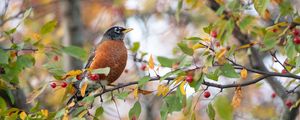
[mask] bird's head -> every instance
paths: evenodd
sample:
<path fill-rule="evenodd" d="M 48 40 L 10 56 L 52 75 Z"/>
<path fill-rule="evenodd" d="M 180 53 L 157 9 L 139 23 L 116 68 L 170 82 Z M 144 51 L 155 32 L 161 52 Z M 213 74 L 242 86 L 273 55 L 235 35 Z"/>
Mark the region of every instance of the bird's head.
<path fill-rule="evenodd" d="M 130 28 L 125 28 L 117 26 L 113 26 L 115 27 L 112 27 L 105 32 L 103 38 L 113 40 L 123 40 L 125 36 L 125 34 L 134 29 Z"/>

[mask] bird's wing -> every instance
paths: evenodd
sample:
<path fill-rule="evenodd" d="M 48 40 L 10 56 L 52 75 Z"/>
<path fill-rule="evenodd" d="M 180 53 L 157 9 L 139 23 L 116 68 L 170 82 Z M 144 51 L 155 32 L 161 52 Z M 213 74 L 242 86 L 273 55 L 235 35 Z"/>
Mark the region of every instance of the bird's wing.
<path fill-rule="evenodd" d="M 85 70 L 89 68 L 91 64 L 92 63 L 95 56 L 95 49 L 97 48 L 94 48 L 90 54 L 90 55 L 86 64 L 84 68 Z"/>

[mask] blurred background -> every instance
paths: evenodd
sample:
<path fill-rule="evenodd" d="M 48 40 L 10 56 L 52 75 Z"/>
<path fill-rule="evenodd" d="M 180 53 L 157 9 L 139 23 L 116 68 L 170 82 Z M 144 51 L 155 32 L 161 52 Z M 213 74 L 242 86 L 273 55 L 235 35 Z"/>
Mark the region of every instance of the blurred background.
<path fill-rule="evenodd" d="M 203 38 L 210 38 L 210 36 L 204 32 L 203 28 L 219 20 L 218 14 L 209 7 L 206 0 L 0 0 L 0 48 L 11 48 L 14 46 L 21 49 L 26 48 L 32 49 L 15 53 L 18 55 L 28 54 L 32 55 L 35 61 L 33 66 L 17 74 L 18 80 L 14 83 L 18 88 L 11 93 L 15 98 L 15 102 L 19 104 L 16 107 L 27 109 L 40 102 L 41 108 L 51 111 L 59 111 L 66 103 L 66 89 L 61 87 L 51 88 L 48 83 L 56 80 L 56 76 L 63 76 L 67 71 L 81 69 L 94 45 L 100 41 L 104 32 L 112 26 L 121 26 L 133 28 L 134 30 L 127 34 L 125 42 L 129 52 L 127 66 L 125 71 L 115 84 L 135 81 L 146 75 L 155 76 L 154 72 L 145 67 L 148 63 L 138 62 L 134 58 L 144 58 L 148 60 L 150 54 L 154 57 L 161 56 L 176 59 L 182 57 L 177 48 L 177 43 L 188 37 L 197 36 Z M 243 88 L 243 98 L 240 107 L 234 111 L 234 119 L 277 119 L 284 110 L 279 97 L 272 97 L 273 90 L 265 81 Z M 98 105 L 104 107 L 103 119 L 128 119 L 128 112 L 137 99 L 130 93 L 128 97 L 124 100 L 117 99 L 115 104 L 107 98 L 102 104 L 96 100 L 92 113 Z M 223 92 L 219 93 L 220 90 L 216 88 L 208 88 L 213 97 L 197 99 L 201 93 L 197 93 L 191 88 L 187 87 L 187 97 L 191 102 L 199 100 L 196 106 L 195 115 L 197 119 L 209 119 L 206 112 L 207 104 L 213 100 L 218 93 L 232 99 L 234 89 L 227 89 Z M 145 95 L 139 95 L 139 100 L 142 105 L 142 111 L 140 119 L 155 120 L 160 119 L 160 108 L 162 104 L 162 97 L 156 96 L 156 92 Z M 263 27 L 271 24 L 261 19 L 257 18 L 258 14 L 254 8 L 251 0 L 239 0 L 243 7 L 240 13 L 253 16 L 256 20 L 253 24 Z M 180 111 L 169 114 L 168 119 L 186 119 L 187 113 L 184 108 Z M 278 13 L 276 6 L 276 0 L 271 0 L 269 7 L 271 16 L 270 19 L 275 20 Z M 281 66 L 277 64 L 272 64 L 271 56 L 262 56 L 266 65 L 281 71 Z M 31 104 L 26 104 L 25 98 L 32 97 L 32 91 L 40 88 L 44 90 L 39 94 L 33 94 L 35 99 Z M 246 64 L 249 62 L 247 56 L 241 56 L 248 51 L 240 52 L 239 62 Z M 146 89 L 155 91 L 159 82 L 152 82 L 147 84 Z M 158 75 L 163 75 L 173 69 L 171 68 L 158 68 Z M 291 0 L 294 10 L 299 9 L 300 2 L 296 0 Z M 231 83 L 238 80 L 233 78 L 232 82 L 225 78 L 220 78 L 219 83 Z M 13 30 L 11 29 L 16 28 L 14 33 L 9 37 L 5 36 L 4 31 Z M 197 57 L 194 60 L 200 65 L 205 63 L 205 59 Z M 234 38 L 230 38 L 230 44 L 240 45 Z M 287 58 L 285 55 L 279 54 L 279 59 L 283 61 Z M 287 78 L 278 78 L 283 80 L 282 85 L 288 85 L 289 81 L 284 80 Z M 137 52 L 132 49 L 137 43 L 140 46 Z M 184 59 L 185 63 L 191 63 L 193 59 Z M 227 4 L 233 0 L 219 0 Z M 126 88 L 129 92 L 134 88 L 131 86 Z M 43 33 L 43 27 L 46 29 L 50 33 Z M 46 23 L 49 27 L 55 23 L 55 27 L 51 27 L 45 28 Z"/>

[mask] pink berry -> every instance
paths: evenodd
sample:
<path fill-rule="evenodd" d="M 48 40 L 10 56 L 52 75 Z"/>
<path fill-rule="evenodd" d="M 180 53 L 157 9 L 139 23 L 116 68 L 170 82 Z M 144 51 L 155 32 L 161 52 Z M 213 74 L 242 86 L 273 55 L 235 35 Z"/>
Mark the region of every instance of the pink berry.
<path fill-rule="evenodd" d="M 298 45 L 299 43 L 300 45 L 300 37 L 296 36 L 295 36 L 293 40 L 294 44 Z"/>
<path fill-rule="evenodd" d="M 56 83 L 52 82 L 54 83 L 52 83 L 49 85 L 53 88 L 56 88 L 57 84 L 56 86 Z"/>
<path fill-rule="evenodd" d="M 286 100 L 285 103 L 285 104 L 289 109 L 293 104 L 291 100 L 290 100 Z"/>
<path fill-rule="evenodd" d="M 62 87 L 64 88 L 67 87 L 68 84 L 65 82 L 63 82 L 61 86 Z"/>
<path fill-rule="evenodd" d="M 212 31 L 211 34 L 212 37 L 215 38 L 216 38 L 218 34 L 217 33 L 216 31 Z"/>
<path fill-rule="evenodd" d="M 205 91 L 204 93 L 204 97 L 207 98 L 211 97 L 209 96 L 211 95 L 209 91 Z"/>
<path fill-rule="evenodd" d="M 186 80 L 188 83 L 192 83 L 193 81 L 193 76 L 189 76 L 191 75 L 187 76 L 186 75 Z"/>

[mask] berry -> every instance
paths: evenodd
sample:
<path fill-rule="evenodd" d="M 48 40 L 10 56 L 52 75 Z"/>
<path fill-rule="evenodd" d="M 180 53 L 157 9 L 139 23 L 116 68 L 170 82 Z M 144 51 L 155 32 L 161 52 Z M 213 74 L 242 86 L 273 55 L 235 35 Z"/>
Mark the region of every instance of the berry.
<path fill-rule="evenodd" d="M 77 75 L 76 78 L 78 80 L 82 80 L 82 78 L 81 74 L 79 75 Z"/>
<path fill-rule="evenodd" d="M 130 70 L 126 69 L 125 68 L 124 73 L 128 73 L 129 71 Z"/>
<path fill-rule="evenodd" d="M 216 47 L 220 47 L 220 42 L 217 41 L 215 44 L 216 44 Z"/>
<path fill-rule="evenodd" d="M 207 98 L 211 97 L 209 96 L 211 95 L 209 91 L 205 91 L 204 93 L 204 97 Z"/>
<path fill-rule="evenodd" d="M 92 81 L 95 81 L 99 79 L 100 78 L 99 74 L 92 74 L 89 76 Z"/>
<path fill-rule="evenodd" d="M 284 69 L 280 72 L 283 74 L 286 74 L 287 72 L 288 71 Z"/>
<path fill-rule="evenodd" d="M 67 87 L 68 84 L 65 82 L 63 82 L 61 86 L 62 87 L 64 88 Z"/>
<path fill-rule="evenodd" d="M 271 96 L 273 99 L 276 97 L 276 93 L 273 92 Z"/>
<path fill-rule="evenodd" d="M 56 88 L 57 84 L 56 86 L 56 83 L 52 83 L 49 85 L 53 88 Z"/>
<path fill-rule="evenodd" d="M 55 55 L 53 58 L 54 61 L 58 61 L 59 60 L 59 56 Z"/>
<path fill-rule="evenodd" d="M 277 29 L 272 29 L 272 32 L 275 33 L 279 30 Z"/>
<path fill-rule="evenodd" d="M 216 31 L 212 31 L 211 34 L 212 37 L 215 38 L 216 38 L 218 34 L 217 33 Z"/>
<path fill-rule="evenodd" d="M 285 104 L 289 109 L 293 104 L 291 100 L 290 100 L 286 100 L 285 103 Z"/>
<path fill-rule="evenodd" d="M 191 76 L 186 76 L 186 81 L 189 83 L 193 82 L 193 77 Z"/>
<path fill-rule="evenodd" d="M 145 71 L 147 67 L 144 63 L 141 67 L 141 70 L 144 71 Z"/>
<path fill-rule="evenodd" d="M 294 35 L 294 36 L 298 36 L 300 33 L 300 31 L 297 29 L 293 29 L 293 31 L 292 31 Z"/>
<path fill-rule="evenodd" d="M 300 44 L 300 37 L 296 36 L 295 36 L 293 40 L 294 44 L 298 44 L 296 45 Z"/>

